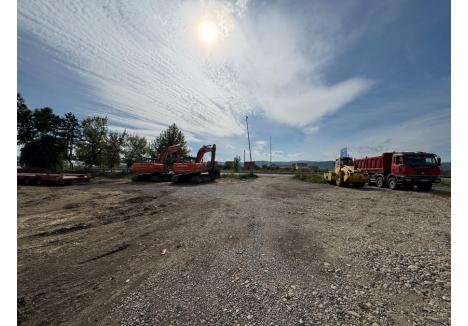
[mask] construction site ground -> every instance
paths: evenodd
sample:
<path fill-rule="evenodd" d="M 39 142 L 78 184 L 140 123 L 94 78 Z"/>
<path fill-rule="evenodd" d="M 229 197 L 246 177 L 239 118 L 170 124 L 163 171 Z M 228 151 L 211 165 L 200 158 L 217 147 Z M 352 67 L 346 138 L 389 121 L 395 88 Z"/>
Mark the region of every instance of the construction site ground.
<path fill-rule="evenodd" d="M 212 183 L 197 185 L 173 185 L 169 183 L 133 183 L 128 179 L 93 180 L 91 184 L 65 187 L 18 186 L 17 250 L 18 256 L 18 320 L 21 325 L 203 325 L 450 325 L 450 192 L 444 189 L 436 189 L 428 193 L 415 191 L 394 191 L 372 187 L 357 189 L 301 182 L 289 176 L 264 176 L 253 180 L 220 179 Z"/>

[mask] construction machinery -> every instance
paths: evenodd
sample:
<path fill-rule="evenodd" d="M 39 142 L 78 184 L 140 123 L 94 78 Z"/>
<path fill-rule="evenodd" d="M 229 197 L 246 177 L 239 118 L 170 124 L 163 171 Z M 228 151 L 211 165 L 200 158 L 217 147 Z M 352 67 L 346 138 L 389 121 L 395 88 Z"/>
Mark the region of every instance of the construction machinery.
<path fill-rule="evenodd" d="M 173 164 L 172 168 L 173 174 L 172 181 L 176 183 L 182 182 L 199 183 L 211 181 L 215 179 L 220 176 L 220 172 L 216 165 L 215 157 L 216 153 L 216 145 L 214 144 L 212 145 L 205 145 L 200 148 L 194 161 L 188 162 L 177 162 Z M 211 159 L 205 163 L 204 159 L 204 155 L 207 153 L 211 153 Z"/>
<path fill-rule="evenodd" d="M 369 185 L 374 184 L 380 188 L 387 187 L 393 190 L 401 188 L 407 190 L 413 189 L 415 184 L 420 191 L 431 191 L 433 183 L 441 183 L 440 172 L 441 158 L 435 154 L 423 152 L 388 152 L 378 156 L 356 159 L 356 166 L 369 175 Z"/>
<path fill-rule="evenodd" d="M 155 182 L 166 181 L 170 181 L 173 174 L 165 165 L 166 159 L 171 156 L 175 156 L 175 162 L 180 162 L 181 159 L 182 149 L 180 145 L 174 145 L 166 148 L 159 156 L 158 161 L 134 163 L 131 169 L 136 175 L 131 179 L 134 181 L 151 181 Z"/>
<path fill-rule="evenodd" d="M 366 182 L 368 182 L 368 175 L 364 173 L 360 170 L 356 168 L 353 159 L 349 157 L 340 157 L 335 160 L 335 167 L 334 171 L 329 171 L 324 173 L 324 179 L 330 184 L 335 184 L 338 186 L 343 187 L 351 185 L 357 187 L 363 187 Z"/>

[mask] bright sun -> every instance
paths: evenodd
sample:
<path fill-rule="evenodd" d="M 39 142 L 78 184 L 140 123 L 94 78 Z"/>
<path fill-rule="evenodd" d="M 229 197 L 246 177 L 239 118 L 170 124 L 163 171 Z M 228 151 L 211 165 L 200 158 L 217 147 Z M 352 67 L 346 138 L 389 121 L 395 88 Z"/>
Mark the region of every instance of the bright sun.
<path fill-rule="evenodd" d="M 209 45 L 213 44 L 217 39 L 218 35 L 218 29 L 216 25 L 212 22 L 208 20 L 204 20 L 199 26 L 198 31 L 198 35 L 201 41 L 206 44 Z"/>

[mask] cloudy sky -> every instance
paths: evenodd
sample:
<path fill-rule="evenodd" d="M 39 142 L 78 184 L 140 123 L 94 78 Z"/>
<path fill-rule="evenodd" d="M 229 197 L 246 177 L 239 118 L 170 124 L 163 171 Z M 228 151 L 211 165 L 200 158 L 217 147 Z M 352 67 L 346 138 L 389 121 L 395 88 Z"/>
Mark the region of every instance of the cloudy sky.
<path fill-rule="evenodd" d="M 444 161 L 450 160 L 450 2 L 433 0 L 329 1 L 167 1 L 150 0 L 128 1 L 86 1 L 18 0 L 18 90 L 31 108 L 49 106 L 59 113 L 74 112 L 80 117 L 97 114 L 109 116 L 111 129 L 124 130 L 153 138 L 169 124 L 175 122 L 188 137 L 190 147 L 196 149 L 206 143 L 217 143 L 220 160 L 228 160 L 248 148 L 244 116 L 249 115 L 253 160 L 269 160 L 269 136 L 273 141 L 273 160 L 332 160 L 345 145 L 354 157 L 396 150 L 430 151 L 441 155 Z"/>

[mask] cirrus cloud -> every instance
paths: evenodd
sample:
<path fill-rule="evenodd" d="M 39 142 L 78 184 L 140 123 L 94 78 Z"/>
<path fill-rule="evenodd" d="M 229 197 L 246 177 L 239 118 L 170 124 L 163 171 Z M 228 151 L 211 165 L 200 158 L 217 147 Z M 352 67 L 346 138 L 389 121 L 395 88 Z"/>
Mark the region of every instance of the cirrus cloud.
<path fill-rule="evenodd" d="M 208 135 L 224 137 L 244 134 L 243 116 L 248 113 L 264 113 L 267 119 L 311 131 L 314 124 L 328 114 L 335 112 L 367 91 L 373 85 L 371 80 L 357 76 L 333 83 L 327 82 L 323 72 L 338 50 L 333 35 L 342 31 L 335 25 L 330 33 L 320 33 L 327 22 L 326 17 L 317 20 L 312 27 L 317 33 L 306 32 L 303 23 L 271 6 L 258 13 L 249 12 L 247 1 L 139 1 L 137 5 L 126 2 L 54 1 L 20 0 L 18 4 L 18 34 L 20 50 L 23 39 L 31 35 L 35 46 L 46 45 L 51 58 L 71 72 L 86 88 L 88 93 L 80 105 L 85 113 L 105 113 L 114 126 L 150 134 L 175 121 L 193 139 Z M 196 26 L 204 19 L 211 19 L 218 25 L 221 35 L 219 42 L 208 48 L 199 42 L 195 35 Z M 34 57 L 34 53 L 19 52 L 20 63 L 23 56 Z"/>

